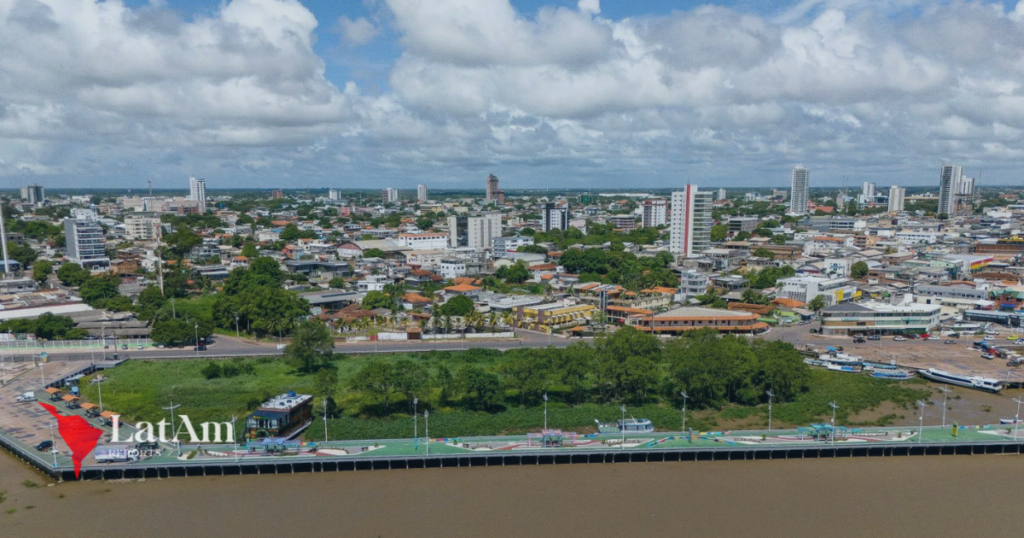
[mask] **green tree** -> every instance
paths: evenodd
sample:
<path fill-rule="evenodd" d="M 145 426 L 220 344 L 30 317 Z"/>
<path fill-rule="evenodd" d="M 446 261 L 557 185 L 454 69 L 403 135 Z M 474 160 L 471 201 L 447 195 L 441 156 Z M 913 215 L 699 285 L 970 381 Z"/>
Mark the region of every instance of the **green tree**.
<path fill-rule="evenodd" d="M 28 268 L 37 259 L 38 253 L 33 249 L 27 245 L 10 244 L 8 247 L 8 252 L 9 258 L 19 262 L 22 268 Z"/>
<path fill-rule="evenodd" d="M 613 399 L 624 401 L 646 401 L 650 391 L 656 388 L 659 383 L 661 374 L 658 367 L 661 351 L 661 344 L 656 337 L 628 326 L 610 334 L 600 334 L 595 340 L 595 355 L 598 361 L 598 372 L 606 400 Z"/>
<path fill-rule="evenodd" d="M 361 304 L 363 308 L 369 310 L 381 308 L 391 309 L 394 303 L 394 299 L 382 291 L 368 291 Z"/>
<path fill-rule="evenodd" d="M 378 248 L 370 248 L 363 252 L 363 258 L 384 258 L 386 255 L 384 251 Z"/>
<path fill-rule="evenodd" d="M 773 252 L 763 247 L 759 247 L 754 250 L 753 255 L 754 257 L 770 259 L 774 259 L 774 255 Z"/>
<path fill-rule="evenodd" d="M 528 402 L 534 402 L 540 397 L 543 390 L 547 388 L 550 369 L 544 358 L 545 352 L 536 353 L 515 353 L 502 364 L 500 370 L 504 377 L 506 386 L 518 392 L 520 404 L 525 406 Z"/>
<path fill-rule="evenodd" d="M 441 315 L 448 316 L 463 317 L 468 315 L 475 310 L 474 302 L 469 297 L 462 295 L 458 295 L 451 298 L 438 309 Z"/>
<path fill-rule="evenodd" d="M 429 372 L 421 363 L 412 361 L 407 359 L 398 360 L 394 365 L 395 379 L 395 389 L 405 397 L 410 414 L 413 410 L 413 400 L 428 388 L 430 377 Z"/>
<path fill-rule="evenodd" d="M 156 321 L 150 334 L 152 341 L 158 344 L 172 346 L 191 344 L 195 344 L 195 336 L 194 325 L 189 323 L 182 319 L 171 319 Z"/>
<path fill-rule="evenodd" d="M 314 376 L 313 383 L 313 395 L 322 398 L 331 398 L 337 392 L 338 378 L 337 370 L 333 368 L 325 368 L 318 369 Z"/>
<path fill-rule="evenodd" d="M 90 276 L 90 272 L 78 264 L 71 262 L 65 262 L 57 271 L 57 277 L 65 286 L 80 286 Z"/>
<path fill-rule="evenodd" d="M 138 298 L 139 312 L 139 319 L 152 319 L 160 308 L 163 307 L 167 300 L 157 286 L 149 286 L 141 291 Z"/>
<path fill-rule="evenodd" d="M 580 404 L 584 402 L 587 393 L 591 385 L 591 377 L 597 365 L 592 346 L 584 342 L 576 342 L 561 351 L 556 359 L 556 368 L 560 381 L 570 389 L 576 404 Z"/>
<path fill-rule="evenodd" d="M 525 265 L 521 260 L 515 263 L 507 266 L 500 267 L 495 273 L 495 276 L 504 280 L 510 284 L 516 284 L 524 282 L 530 278 L 531 274 Z"/>
<path fill-rule="evenodd" d="M 819 294 L 812 299 L 808 304 L 807 307 L 816 313 L 825 308 L 826 306 L 826 299 L 824 295 Z"/>
<path fill-rule="evenodd" d="M 395 389 L 396 383 L 396 372 L 391 364 L 376 360 L 367 364 L 354 375 L 351 382 L 352 388 L 369 394 L 377 400 L 382 407 L 385 415 L 389 409 L 390 399 Z"/>
<path fill-rule="evenodd" d="M 45 283 L 52 272 L 53 264 L 47 260 L 40 260 L 35 263 L 32 268 L 33 279 L 37 281 L 41 285 Z"/>
<path fill-rule="evenodd" d="M 346 283 L 344 279 L 340 277 L 333 277 L 328 281 L 328 286 L 333 289 L 343 289 L 346 287 Z"/>
<path fill-rule="evenodd" d="M 323 323 L 318 320 L 310 320 L 299 323 L 292 333 L 292 340 L 286 347 L 284 351 L 284 357 L 292 366 L 305 373 L 311 373 L 328 364 L 332 358 L 334 346 L 334 340 L 330 329 Z"/>
<path fill-rule="evenodd" d="M 728 233 L 728 228 L 723 224 L 717 224 L 712 226 L 711 231 L 711 236 L 710 238 L 712 242 L 720 242 L 724 241 L 727 237 Z"/>
<path fill-rule="evenodd" d="M 745 303 L 752 304 L 765 305 L 769 304 L 770 300 L 766 295 L 753 289 L 745 289 L 741 295 L 741 300 Z"/>
<path fill-rule="evenodd" d="M 868 274 L 869 268 L 865 261 L 858 261 L 851 265 L 851 277 L 854 279 L 858 279 L 862 278 Z"/>
<path fill-rule="evenodd" d="M 469 409 L 480 410 L 488 410 L 493 408 L 500 402 L 502 390 L 500 378 L 495 374 L 475 365 L 465 365 L 459 371 L 455 378 L 455 385 L 460 388 L 464 405 Z"/>
<path fill-rule="evenodd" d="M 202 238 L 192 230 L 189 226 L 182 224 L 177 227 L 173 233 L 166 235 L 163 239 L 166 247 L 163 252 L 171 254 L 175 259 L 182 259 L 186 256 L 196 247 L 202 244 Z"/>
<path fill-rule="evenodd" d="M 253 260 L 259 257 L 259 252 L 255 244 L 251 242 L 246 242 L 243 246 L 241 251 L 241 255 Z"/>
<path fill-rule="evenodd" d="M 108 300 L 119 296 L 118 287 L 121 283 L 121 279 L 118 275 L 110 274 L 104 274 L 105 275 L 90 276 L 80 285 L 80 296 L 84 302 L 96 308 L 105 308 Z"/>

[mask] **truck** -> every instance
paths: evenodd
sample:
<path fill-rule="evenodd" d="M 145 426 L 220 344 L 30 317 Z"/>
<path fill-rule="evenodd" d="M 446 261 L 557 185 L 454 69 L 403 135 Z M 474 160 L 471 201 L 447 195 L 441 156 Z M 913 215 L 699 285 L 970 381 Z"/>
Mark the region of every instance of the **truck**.
<path fill-rule="evenodd" d="M 35 401 L 36 399 L 34 392 L 26 392 L 16 398 L 16 403 L 19 403 Z"/>
<path fill-rule="evenodd" d="M 94 456 L 97 463 L 111 463 L 124 462 L 139 461 L 140 457 L 139 452 L 136 448 L 128 446 L 112 447 L 99 448 L 95 450 Z"/>

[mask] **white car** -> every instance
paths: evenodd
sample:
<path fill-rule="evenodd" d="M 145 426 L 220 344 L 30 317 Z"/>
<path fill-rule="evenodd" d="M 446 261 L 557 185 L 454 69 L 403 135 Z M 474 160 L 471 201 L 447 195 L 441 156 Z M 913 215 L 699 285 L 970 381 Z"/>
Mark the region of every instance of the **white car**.
<path fill-rule="evenodd" d="M 936 340 L 941 340 L 941 338 L 937 336 L 931 336 L 927 338 L 927 340 L 938 341 Z"/>
<path fill-rule="evenodd" d="M 894 341 L 906 341 L 906 338 L 902 336 L 896 336 L 895 338 L 894 336 Z"/>
<path fill-rule="evenodd" d="M 988 335 L 984 337 L 984 340 L 989 341 L 995 340 L 996 339 L 995 336 L 991 335 Z"/>
<path fill-rule="evenodd" d="M 27 402 L 36 401 L 36 397 L 34 396 L 34 392 L 27 392 L 21 395 L 16 398 L 16 403 L 20 403 Z"/>
<path fill-rule="evenodd" d="M 983 332 L 988 335 L 994 335 L 998 334 L 998 331 L 990 329 L 988 329 Z"/>

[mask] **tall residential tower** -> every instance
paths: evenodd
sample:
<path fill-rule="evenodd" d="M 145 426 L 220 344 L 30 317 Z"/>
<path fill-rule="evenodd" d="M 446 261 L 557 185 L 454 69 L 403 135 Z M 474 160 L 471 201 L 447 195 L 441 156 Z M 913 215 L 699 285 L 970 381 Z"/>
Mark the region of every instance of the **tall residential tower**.
<path fill-rule="evenodd" d="M 672 192 L 671 205 L 670 241 L 669 246 L 671 252 L 675 255 L 689 257 L 709 248 L 710 244 L 711 229 L 713 224 L 712 215 L 713 197 L 711 191 L 698 191 L 697 186 L 688 184 L 682 191 Z"/>
<path fill-rule="evenodd" d="M 807 213 L 808 202 L 809 198 L 809 169 L 797 166 L 793 171 L 791 187 L 790 204 L 790 214 L 803 215 Z"/>

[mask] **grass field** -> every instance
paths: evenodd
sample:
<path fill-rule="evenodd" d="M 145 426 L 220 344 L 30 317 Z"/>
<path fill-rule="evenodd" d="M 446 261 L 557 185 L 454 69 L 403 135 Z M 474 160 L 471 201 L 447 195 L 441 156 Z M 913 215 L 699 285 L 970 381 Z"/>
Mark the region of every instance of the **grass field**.
<path fill-rule="evenodd" d="M 104 408 L 119 412 L 129 421 L 141 420 L 156 421 L 169 414 L 161 408 L 172 404 L 182 404 L 176 413 L 189 415 L 193 422 L 229 420 L 231 416 L 243 417 L 259 403 L 274 395 L 291 390 L 301 393 L 312 391 L 313 376 L 301 374 L 279 358 L 244 359 L 254 366 L 254 374 L 227 378 L 205 379 L 200 373 L 207 360 L 130 361 L 104 373 L 109 379 L 102 384 Z M 830 417 L 829 401 L 837 401 L 840 406 L 837 416 L 840 423 L 846 423 L 849 416 L 889 403 L 900 408 L 909 408 L 914 401 L 930 394 L 918 380 L 904 383 L 878 380 L 865 376 L 813 370 L 810 388 L 791 402 L 773 405 L 773 422 L 777 427 L 804 425 Z M 403 401 L 396 399 L 393 406 L 398 413 L 386 418 L 360 416 L 362 396 L 347 390 L 349 379 L 370 360 L 393 361 L 408 359 L 420 361 L 442 360 L 454 371 L 469 361 L 480 366 L 492 366 L 499 358 L 495 354 L 425 353 L 346 356 L 335 363 L 339 379 L 338 402 L 344 416 L 329 421 L 330 438 L 369 439 L 410 437 L 413 425 Z M 515 434 L 539 429 L 543 423 L 543 407 L 537 406 L 523 408 L 511 403 L 505 410 L 490 413 L 431 406 L 430 435 L 438 437 L 473 435 Z M 621 417 L 619 403 L 571 405 L 562 404 L 556 387 L 547 414 L 549 427 L 581 432 L 592 431 L 595 419 L 609 422 Z M 730 406 L 723 409 L 688 410 L 687 425 L 697 430 L 760 427 L 767 423 L 767 405 L 753 407 Z M 658 429 L 678 431 L 681 425 L 680 409 L 667 403 L 627 407 L 627 415 L 650 418 Z M 99 386 L 83 382 L 83 394 L 86 400 L 97 402 Z M 323 437 L 323 422 L 316 420 L 306 435 L 313 439 Z M 420 412 L 435 398 L 423 396 Z M 891 416 L 871 423 L 881 425 Z M 515 402 L 514 394 L 509 393 L 508 402 Z"/>

